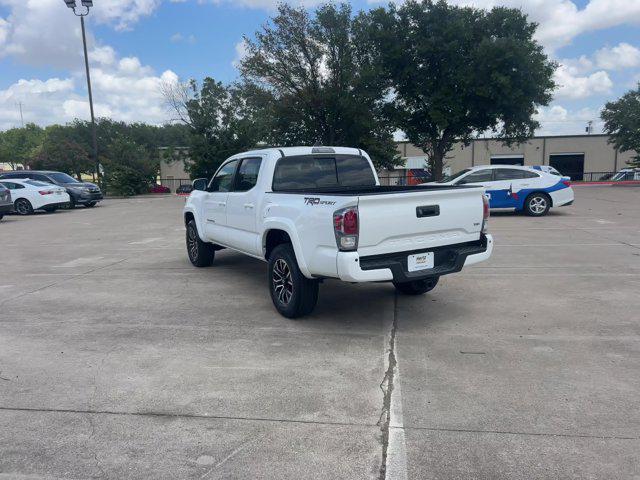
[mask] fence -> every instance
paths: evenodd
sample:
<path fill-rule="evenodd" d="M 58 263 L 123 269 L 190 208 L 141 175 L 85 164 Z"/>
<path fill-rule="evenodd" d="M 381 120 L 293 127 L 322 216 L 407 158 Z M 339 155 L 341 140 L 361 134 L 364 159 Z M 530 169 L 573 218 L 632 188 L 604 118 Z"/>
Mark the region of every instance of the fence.
<path fill-rule="evenodd" d="M 422 183 L 433 181 L 433 178 L 426 172 L 420 172 L 418 173 L 407 170 L 397 170 L 390 174 L 383 174 L 379 175 L 380 184 L 387 186 L 395 186 L 416 185 Z M 616 172 L 608 171 L 610 172 L 585 172 L 563 173 L 564 176 L 568 176 L 575 182 L 582 182 L 605 181 L 610 179 Z M 182 179 L 168 178 L 160 178 L 157 183 L 168 188 L 175 194 L 177 188 L 182 185 L 191 185 L 192 180 L 187 178 Z"/>

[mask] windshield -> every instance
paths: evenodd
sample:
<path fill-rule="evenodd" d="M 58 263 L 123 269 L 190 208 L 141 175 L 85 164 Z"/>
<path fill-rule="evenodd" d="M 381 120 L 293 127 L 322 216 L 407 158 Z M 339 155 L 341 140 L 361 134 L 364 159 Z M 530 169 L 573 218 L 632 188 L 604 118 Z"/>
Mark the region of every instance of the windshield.
<path fill-rule="evenodd" d="M 446 183 L 452 181 L 469 172 L 472 169 L 464 169 L 464 170 L 448 176 L 446 176 L 442 179 L 437 182 L 438 183 Z"/>
<path fill-rule="evenodd" d="M 56 182 L 61 183 L 78 183 L 78 180 L 74 178 L 67 174 L 57 172 L 59 173 L 52 173 L 47 175 Z"/>

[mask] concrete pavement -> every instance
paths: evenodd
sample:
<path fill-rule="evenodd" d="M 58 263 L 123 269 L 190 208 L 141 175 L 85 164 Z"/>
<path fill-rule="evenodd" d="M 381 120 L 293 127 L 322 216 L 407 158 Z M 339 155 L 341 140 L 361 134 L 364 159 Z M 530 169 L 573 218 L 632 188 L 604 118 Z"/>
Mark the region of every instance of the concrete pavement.
<path fill-rule="evenodd" d="M 195 269 L 188 262 L 184 248 L 180 198 L 164 197 L 106 201 L 97 208 L 28 217 L 4 217 L 0 231 L 0 478 L 379 478 L 383 458 L 386 478 L 640 478 L 640 296 L 640 188 L 585 187 L 576 189 L 577 203 L 538 220 L 509 214 L 494 214 L 489 225 L 497 243 L 492 260 L 443 279 L 433 292 L 421 298 L 396 297 L 390 284 L 350 285 L 328 280 L 321 286 L 319 306 L 312 316 L 299 321 L 285 320 L 274 311 L 267 289 L 265 264 L 228 251 L 219 252 L 213 268 Z"/>

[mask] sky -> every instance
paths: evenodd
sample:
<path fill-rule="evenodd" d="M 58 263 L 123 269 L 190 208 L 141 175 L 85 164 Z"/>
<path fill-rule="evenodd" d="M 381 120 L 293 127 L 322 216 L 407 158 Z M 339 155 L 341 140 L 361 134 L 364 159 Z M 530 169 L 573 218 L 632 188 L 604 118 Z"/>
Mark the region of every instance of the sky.
<path fill-rule="evenodd" d="M 233 81 L 238 75 L 235 65 L 242 54 L 242 35 L 252 36 L 275 12 L 277 0 L 94 0 L 94 6 L 86 20 L 96 114 L 130 122 L 137 121 L 161 124 L 173 119 L 161 95 L 161 84 L 210 77 L 226 82 Z M 497 5 L 520 8 L 539 24 L 537 39 L 550 57 L 559 63 L 555 79 L 559 86 L 550 105 L 539 110 L 538 118 L 542 126 L 539 135 L 583 134 L 587 121 L 594 120 L 594 133 L 603 131 L 598 113 L 606 102 L 617 98 L 640 82 L 640 0 L 449 0 L 453 4 L 490 8 Z M 61 0 L 0 0 L 0 130 L 21 125 L 20 106 L 25 121 L 43 125 L 68 122 L 76 118 L 88 119 L 89 114 L 79 21 Z M 351 1 L 354 11 L 385 5 L 375 0 Z M 304 0 L 289 2 L 311 8 L 323 2 L 319 0 Z"/>

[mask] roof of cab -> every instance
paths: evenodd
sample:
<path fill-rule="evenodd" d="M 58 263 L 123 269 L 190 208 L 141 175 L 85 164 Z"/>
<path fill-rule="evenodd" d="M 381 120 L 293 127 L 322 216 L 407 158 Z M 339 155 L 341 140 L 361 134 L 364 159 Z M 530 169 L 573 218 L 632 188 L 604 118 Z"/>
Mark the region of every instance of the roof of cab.
<path fill-rule="evenodd" d="M 330 153 L 343 154 L 360 155 L 364 152 L 358 148 L 330 146 L 297 146 L 295 147 L 273 147 L 262 149 L 258 149 L 243 153 L 238 155 L 256 154 L 275 153 L 286 156 L 310 155 L 316 153 Z M 326 151 L 316 152 L 312 151 L 315 149 L 321 149 L 325 150 L 332 149 L 333 152 Z"/>

